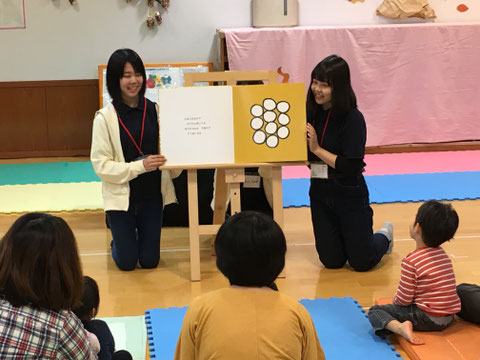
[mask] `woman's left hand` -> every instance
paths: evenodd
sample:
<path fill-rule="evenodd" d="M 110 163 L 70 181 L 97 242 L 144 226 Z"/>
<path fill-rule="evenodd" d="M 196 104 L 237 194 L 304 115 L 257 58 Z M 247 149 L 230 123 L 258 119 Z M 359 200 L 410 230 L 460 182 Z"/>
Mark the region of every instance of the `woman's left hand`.
<path fill-rule="evenodd" d="M 158 169 L 159 167 L 164 165 L 166 163 L 166 159 L 163 155 L 157 154 L 155 155 L 150 155 L 143 159 L 143 163 L 144 167 L 147 172 Z"/>
<path fill-rule="evenodd" d="M 306 126 L 307 136 L 308 145 L 311 152 L 314 153 L 320 148 L 316 132 L 314 128 L 311 124 L 307 124 Z"/>

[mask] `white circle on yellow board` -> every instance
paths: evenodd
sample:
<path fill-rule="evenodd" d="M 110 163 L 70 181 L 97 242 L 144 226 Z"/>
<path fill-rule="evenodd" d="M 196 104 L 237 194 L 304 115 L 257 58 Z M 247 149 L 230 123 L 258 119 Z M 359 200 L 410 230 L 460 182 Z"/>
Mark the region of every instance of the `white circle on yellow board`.
<path fill-rule="evenodd" d="M 264 143 L 266 138 L 266 134 L 263 131 L 259 130 L 255 132 L 253 136 L 253 141 L 257 144 L 262 144 Z"/>
<path fill-rule="evenodd" d="M 267 124 L 265 128 L 266 133 L 270 134 L 274 134 L 277 130 L 278 127 L 276 123 L 275 122 L 271 122 Z"/>
<path fill-rule="evenodd" d="M 277 105 L 273 99 L 268 98 L 263 101 L 263 105 L 265 109 L 271 111 L 275 109 L 276 105 Z"/>
<path fill-rule="evenodd" d="M 278 116 L 278 120 L 281 125 L 285 125 L 289 124 L 290 120 L 290 117 L 287 115 L 283 113 Z"/>
<path fill-rule="evenodd" d="M 252 129 L 257 130 L 261 129 L 264 123 L 264 122 L 261 118 L 257 117 L 256 117 L 252 119 L 250 125 Z"/>
<path fill-rule="evenodd" d="M 253 116 L 258 117 L 262 115 L 263 113 L 263 107 L 257 104 L 251 107 L 250 111 Z"/>
<path fill-rule="evenodd" d="M 288 137 L 290 132 L 290 130 L 285 126 L 281 126 L 278 130 L 277 134 L 279 138 L 284 139 Z"/>
<path fill-rule="evenodd" d="M 265 121 L 268 122 L 270 122 L 275 121 L 276 117 L 276 113 L 272 111 L 266 111 L 263 116 Z"/>
<path fill-rule="evenodd" d="M 285 101 L 282 101 L 277 104 L 277 110 L 282 113 L 284 113 L 288 111 L 290 107 L 289 103 Z"/>
<path fill-rule="evenodd" d="M 266 141 L 267 146 L 269 146 L 271 148 L 275 148 L 278 144 L 279 141 L 277 136 L 273 135 L 272 135 L 268 137 Z"/>

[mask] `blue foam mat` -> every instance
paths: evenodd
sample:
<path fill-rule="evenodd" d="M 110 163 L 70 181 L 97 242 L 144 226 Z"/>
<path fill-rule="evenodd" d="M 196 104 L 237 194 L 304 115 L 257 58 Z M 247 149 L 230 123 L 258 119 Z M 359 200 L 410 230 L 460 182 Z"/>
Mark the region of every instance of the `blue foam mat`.
<path fill-rule="evenodd" d="M 381 175 L 365 176 L 369 189 L 371 203 L 416 202 L 432 199 L 443 200 L 453 200 L 476 199 L 480 198 L 480 171 L 470 172 L 429 173 L 421 174 Z M 79 162 L 63 162 L 20 164 L 0 164 L 0 185 L 15 185 L 80 182 L 96 182 L 101 181 L 94 171 L 90 161 L 81 161 Z M 283 179 L 283 201 L 284 207 L 294 207 L 309 206 L 308 192 L 310 184 L 310 179 L 303 178 L 301 179 Z"/>
<path fill-rule="evenodd" d="M 187 311 L 187 307 L 177 308 L 179 307 L 172 307 L 167 309 L 159 308 L 151 310 L 146 310 L 145 315 L 145 319 L 147 330 L 147 336 L 151 359 L 171 360 L 174 356 L 176 345 L 186 311 Z"/>
<path fill-rule="evenodd" d="M 85 182 L 97 182 L 101 180 L 95 173 L 90 161 L 81 161 L 79 162 L 61 162 L 39 163 L 17 164 L 0 164 L 0 185 L 18 185 L 35 184 L 58 183 Z"/>
<path fill-rule="evenodd" d="M 446 173 L 407 174 L 397 175 L 381 175 L 365 176 L 369 191 L 371 203 L 415 202 L 424 201 L 432 199 L 441 200 L 455 200 L 476 199 L 480 198 L 480 172 L 451 172 Z M 310 205 L 308 193 L 310 185 L 310 179 L 301 178 L 303 179 L 283 179 L 283 201 L 284 207 L 298 207 Z"/>
<path fill-rule="evenodd" d="M 400 360 L 400 355 L 388 341 L 375 336 L 365 313 L 357 301 L 349 297 L 341 298 L 318 299 L 312 300 L 300 300 L 312 317 L 322 347 L 328 360 L 337 360 L 391 359 Z M 147 336 L 150 349 L 151 359 L 172 360 L 183 320 L 187 307 L 179 308 L 174 307 L 165 309 L 159 308 L 146 311 Z"/>
<path fill-rule="evenodd" d="M 306 300 L 306 299 L 299 301 L 309 312 L 313 320 L 321 344 L 327 360 L 343 360 L 347 359 L 351 360 L 378 359 L 386 360 L 393 359 L 397 360 L 401 358 L 399 354 L 387 339 L 383 339 L 375 335 L 365 312 L 355 299 L 348 297 L 343 298 L 337 298 Z"/>

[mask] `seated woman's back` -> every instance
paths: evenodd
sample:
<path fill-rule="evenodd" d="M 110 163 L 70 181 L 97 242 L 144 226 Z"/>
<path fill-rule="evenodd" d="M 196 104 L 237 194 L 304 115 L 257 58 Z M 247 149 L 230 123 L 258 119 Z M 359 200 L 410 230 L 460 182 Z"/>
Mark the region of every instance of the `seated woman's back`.
<path fill-rule="evenodd" d="M 302 305 L 289 297 L 267 287 L 255 288 L 233 286 L 208 293 L 195 299 L 192 303 L 185 317 L 181 336 L 178 341 L 176 359 L 187 359 L 189 354 L 196 354 L 196 359 L 325 359 L 310 315 Z"/>
<path fill-rule="evenodd" d="M 215 246 L 218 269 L 229 279 L 230 287 L 204 294 L 194 299 L 185 316 L 175 355 L 176 360 L 250 359 L 315 360 L 325 359 L 310 315 L 301 304 L 275 290 L 274 281 L 285 266 L 286 240 L 281 228 L 267 215 L 252 211 L 245 211 L 230 217 L 220 228 L 216 237 Z"/>
<path fill-rule="evenodd" d="M 67 223 L 62 218 L 42 213 L 28 213 L 18 218 L 0 241 L 0 359 L 93 359 L 97 358 L 81 322 L 70 310 L 80 299 L 82 291 L 82 271 L 75 238 Z"/>
<path fill-rule="evenodd" d="M 40 359 L 83 359 L 94 358 L 94 354 L 90 350 L 86 335 L 81 322 L 71 311 L 63 310 L 57 312 L 45 309 L 37 309 L 27 305 L 15 307 L 5 300 L 0 300 L 0 358 L 9 359 L 28 358 L 32 357 Z"/>

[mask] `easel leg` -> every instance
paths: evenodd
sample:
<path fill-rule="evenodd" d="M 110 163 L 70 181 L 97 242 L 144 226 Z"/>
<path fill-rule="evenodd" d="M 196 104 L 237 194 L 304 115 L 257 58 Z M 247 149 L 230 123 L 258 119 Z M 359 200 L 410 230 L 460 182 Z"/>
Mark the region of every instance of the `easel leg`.
<path fill-rule="evenodd" d="M 221 224 L 225 221 L 226 207 L 226 196 L 227 186 L 225 180 L 225 169 L 216 169 L 215 174 L 215 186 L 214 205 L 213 220 L 213 224 Z M 211 240 L 211 255 L 215 256 L 214 242 L 215 242 L 216 235 L 212 235 Z"/>
<path fill-rule="evenodd" d="M 230 169 L 226 170 L 225 175 L 225 179 L 226 183 L 230 185 L 230 201 L 231 215 L 241 212 L 241 207 L 240 184 L 245 182 L 245 172 L 243 168 L 239 168 L 237 169 Z"/>
<path fill-rule="evenodd" d="M 216 176 L 215 181 L 215 198 L 213 220 L 213 224 L 221 224 L 225 221 L 226 203 L 226 194 L 227 188 L 225 180 L 225 169 L 217 169 L 215 175 Z"/>
<path fill-rule="evenodd" d="M 272 182 L 273 204 L 273 209 L 274 219 L 283 230 L 284 224 L 283 204 L 282 181 L 282 166 L 272 166 Z M 285 267 L 279 276 L 281 278 L 286 278 L 286 272 Z"/>
<path fill-rule="evenodd" d="M 234 183 L 230 184 L 230 186 L 231 190 L 230 191 L 230 196 L 231 214 L 232 216 L 240 212 L 241 210 L 240 186 L 240 183 Z"/>
<path fill-rule="evenodd" d="M 188 202 L 189 224 L 190 255 L 191 281 L 200 281 L 201 277 L 200 272 L 200 249 L 199 228 L 198 205 L 197 169 L 189 169 L 187 174 L 188 182 Z"/>

